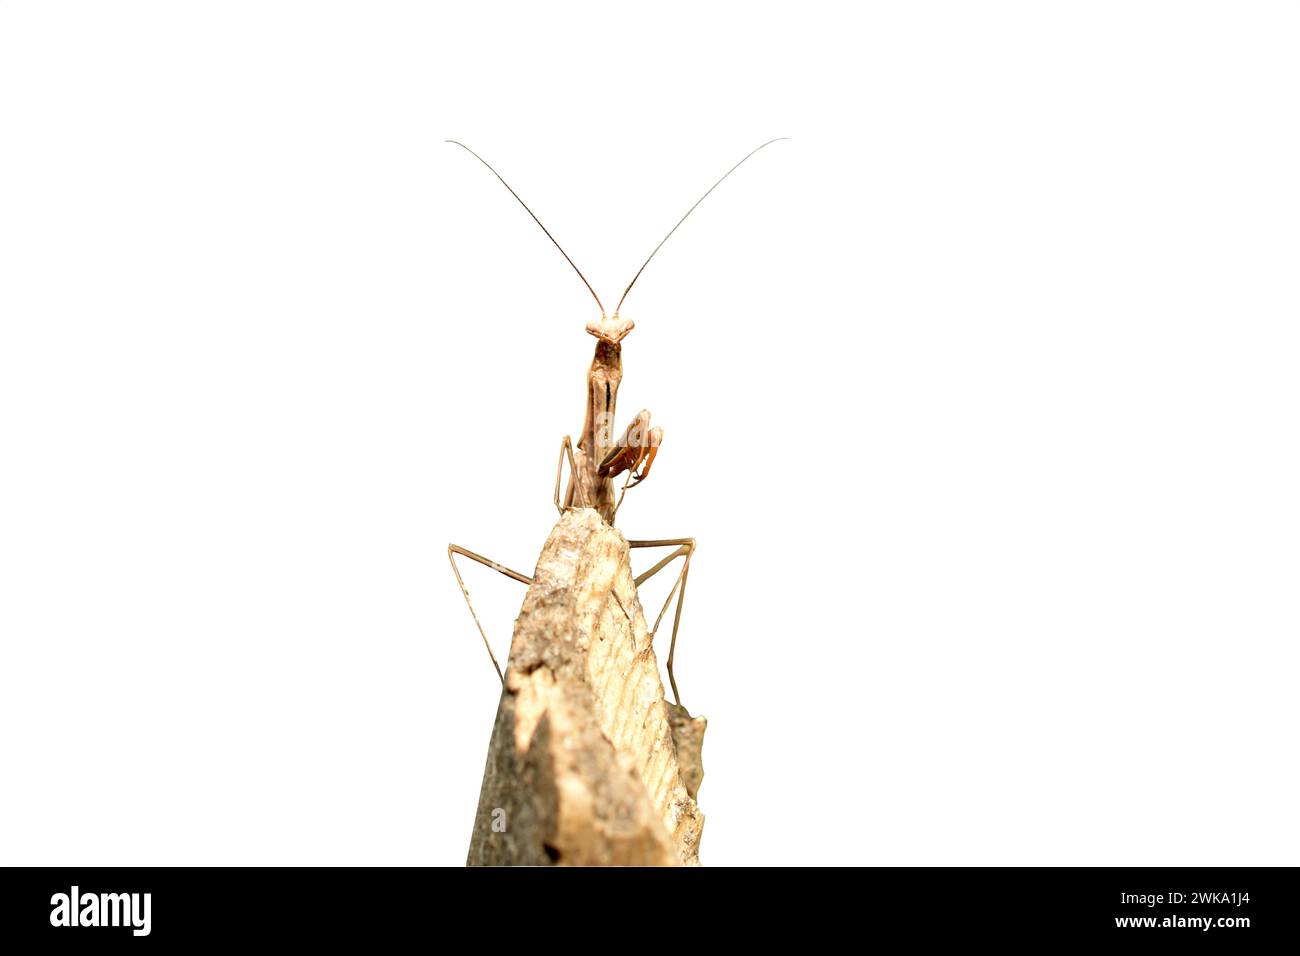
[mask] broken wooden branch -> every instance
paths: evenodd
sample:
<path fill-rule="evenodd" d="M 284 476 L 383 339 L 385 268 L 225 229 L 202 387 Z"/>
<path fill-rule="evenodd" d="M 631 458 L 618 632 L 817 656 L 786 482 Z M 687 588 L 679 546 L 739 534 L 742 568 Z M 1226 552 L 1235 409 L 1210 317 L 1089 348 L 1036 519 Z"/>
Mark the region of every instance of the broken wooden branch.
<path fill-rule="evenodd" d="M 696 865 L 703 820 L 695 799 L 703 774 L 700 754 L 706 721 L 668 703 L 631 570 L 627 541 L 590 508 L 567 511 L 555 526 L 543 550 L 516 623 L 502 695 L 490 743 L 468 860 L 469 865 Z"/>

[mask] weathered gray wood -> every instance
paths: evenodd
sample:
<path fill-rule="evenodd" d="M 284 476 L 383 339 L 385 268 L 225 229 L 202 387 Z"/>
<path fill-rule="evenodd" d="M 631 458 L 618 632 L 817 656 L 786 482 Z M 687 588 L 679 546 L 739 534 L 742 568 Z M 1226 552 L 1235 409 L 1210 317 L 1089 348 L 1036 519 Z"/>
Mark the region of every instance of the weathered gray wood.
<path fill-rule="evenodd" d="M 502 696 L 492 735 L 468 858 L 469 865 L 567 864 L 696 865 L 703 820 L 695 799 L 703 772 L 699 754 L 706 722 L 668 704 L 632 577 L 626 540 L 594 511 L 583 507 L 563 514 L 544 547 L 515 628 Z"/>

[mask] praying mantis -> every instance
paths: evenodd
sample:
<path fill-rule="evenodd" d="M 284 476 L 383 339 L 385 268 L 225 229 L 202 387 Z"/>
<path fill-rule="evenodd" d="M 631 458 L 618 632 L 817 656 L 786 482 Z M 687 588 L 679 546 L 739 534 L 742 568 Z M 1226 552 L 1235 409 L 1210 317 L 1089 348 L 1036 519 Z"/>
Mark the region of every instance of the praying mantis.
<path fill-rule="evenodd" d="M 694 203 L 652 251 L 624 290 L 612 316 L 608 316 L 597 293 L 557 240 L 495 168 L 466 145 L 452 139 L 447 142 L 461 147 L 486 167 L 520 203 L 577 274 L 600 308 L 600 320 L 587 323 L 586 331 L 597 339 L 593 360 L 587 374 L 587 396 L 584 422 L 576 446 L 568 434 L 562 439 L 555 480 L 554 503 L 561 515 L 574 508 L 593 508 L 611 528 L 626 492 L 646 480 L 664 438 L 663 428 L 650 425 L 650 411 L 642 409 L 616 439 L 614 435 L 616 397 L 622 379 L 621 344 L 634 327 L 634 322 L 619 315 L 629 292 L 659 250 L 708 195 L 758 151 L 787 137 L 779 137 L 754 148 L 733 166 Z M 633 580 L 636 588 L 678 559 L 682 559 L 680 570 L 649 635 L 652 642 L 671 603 L 677 598 L 666 668 L 676 704 L 682 706 L 673 668 L 676 645 L 691 558 L 697 546 L 693 537 L 627 541 L 629 549 L 674 548 L 671 552 Z M 534 579 L 456 544 L 448 544 L 448 560 L 500 681 L 506 683 L 456 562 L 457 555 L 486 566 L 528 587 Z M 569 466 L 569 481 L 560 494 L 566 459 Z M 617 476 L 625 476 L 616 493 Z"/>

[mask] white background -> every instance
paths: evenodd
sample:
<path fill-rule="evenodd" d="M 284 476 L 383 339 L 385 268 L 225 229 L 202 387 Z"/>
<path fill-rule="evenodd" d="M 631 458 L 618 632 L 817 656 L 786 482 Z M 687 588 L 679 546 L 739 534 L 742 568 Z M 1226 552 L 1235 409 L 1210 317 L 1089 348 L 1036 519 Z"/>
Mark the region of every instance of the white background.
<path fill-rule="evenodd" d="M 1300 459 L 1296 438 L 1300 231 L 1299 16 L 1291 4 L 224 4 L 0 5 L 0 862 L 30 864 L 463 863 L 499 689 L 443 554 L 451 540 L 529 572 L 554 518 L 550 499 L 559 437 L 580 427 L 594 305 L 568 266 L 495 179 L 445 138 L 461 138 L 498 166 L 611 303 L 656 241 L 715 178 L 760 141 L 783 134 L 710 197 L 655 259 L 628 300 L 622 419 L 647 406 L 668 434 L 654 472 L 618 516 L 629 537 L 697 536 L 677 669 L 686 705 L 707 715 L 704 860 L 707 864 L 1294 864 L 1300 861 L 1296 754 Z M 502 655 L 523 589 L 474 567 L 466 576 Z"/>

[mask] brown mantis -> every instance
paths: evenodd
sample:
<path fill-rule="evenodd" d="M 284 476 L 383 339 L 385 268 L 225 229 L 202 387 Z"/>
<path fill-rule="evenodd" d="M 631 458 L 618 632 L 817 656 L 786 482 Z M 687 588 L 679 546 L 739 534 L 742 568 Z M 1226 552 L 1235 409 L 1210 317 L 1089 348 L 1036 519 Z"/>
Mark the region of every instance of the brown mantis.
<path fill-rule="evenodd" d="M 594 358 L 587 374 L 588 388 L 584 423 L 576 447 L 568 434 L 562 439 L 555 481 L 554 504 L 561 514 L 572 508 L 593 508 L 611 527 L 626 491 L 646 480 L 663 439 L 663 428 L 650 425 L 650 412 L 642 409 L 618 438 L 614 437 L 614 416 L 618 389 L 622 378 L 621 343 L 634 327 L 633 321 L 620 318 L 619 311 L 635 283 L 654 256 L 699 204 L 744 162 L 780 137 L 754 148 L 712 185 L 684 214 L 645 260 L 625 289 L 611 317 L 607 315 L 598 295 L 567 253 L 517 193 L 492 166 L 462 142 L 447 140 L 466 150 L 493 173 L 533 219 L 576 272 L 600 308 L 600 320 L 587 323 L 586 331 L 597 339 Z M 693 538 L 669 538 L 653 540 L 628 540 L 631 549 L 671 547 L 675 549 L 633 580 L 637 587 L 679 558 L 683 559 L 679 572 L 649 635 L 652 641 L 672 601 L 677 597 L 666 669 L 677 705 L 681 703 L 673 670 L 674 656 L 690 563 L 696 546 Z M 459 555 L 477 562 L 527 586 L 532 584 L 532 578 L 460 546 L 448 544 L 448 559 L 499 679 L 504 683 L 504 676 L 477 615 L 454 557 Z M 562 496 L 561 488 L 565 461 L 569 463 L 569 479 Z M 626 476 L 616 494 L 616 478 L 620 475 Z"/>

